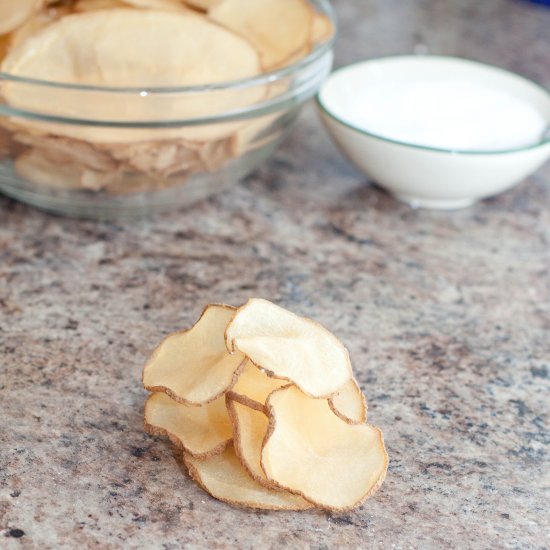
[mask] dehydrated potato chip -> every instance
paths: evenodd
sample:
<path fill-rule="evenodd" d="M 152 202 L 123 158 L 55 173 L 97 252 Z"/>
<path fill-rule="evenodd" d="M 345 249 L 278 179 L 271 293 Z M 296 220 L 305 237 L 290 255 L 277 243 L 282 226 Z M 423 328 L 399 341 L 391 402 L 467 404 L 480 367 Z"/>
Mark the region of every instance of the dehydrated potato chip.
<path fill-rule="evenodd" d="M 200 9 L 201 10 L 206 11 L 222 1 L 223 0 L 185 0 L 185 3 L 194 8 Z"/>
<path fill-rule="evenodd" d="M 56 20 L 70 12 L 69 8 L 65 6 L 66 7 L 52 8 L 38 13 L 29 18 L 24 24 L 20 26 L 10 34 L 10 41 L 9 45 L 11 49 L 15 48 L 21 44 L 27 39 L 35 34 Z"/>
<path fill-rule="evenodd" d="M 232 389 L 233 393 L 242 395 L 262 405 L 264 405 L 267 398 L 273 391 L 287 384 L 287 381 L 270 377 L 264 372 L 248 360 L 239 376 L 238 381 Z"/>
<path fill-rule="evenodd" d="M 232 439 L 232 425 L 229 418 L 224 397 L 223 396 L 207 404 L 200 406 L 192 406 L 178 403 L 165 394 L 160 392 L 151 394 L 145 405 L 145 425 L 147 430 L 154 435 L 165 435 L 174 443 L 195 457 L 204 458 L 222 452 L 225 447 Z"/>
<path fill-rule="evenodd" d="M 151 141 L 123 144 L 113 144 L 104 147 L 112 156 L 130 170 L 135 170 L 164 178 L 180 172 L 190 173 L 201 170 L 203 166 L 195 144 L 182 140 L 167 140 L 165 141 Z"/>
<path fill-rule="evenodd" d="M 329 398 L 328 403 L 334 413 L 347 422 L 352 423 L 362 423 L 366 422 L 367 416 L 367 407 L 365 398 L 360 388 L 355 379 L 351 379 L 345 383 L 339 391 Z"/>
<path fill-rule="evenodd" d="M 125 7 L 130 5 L 122 0 L 78 0 L 74 6 L 74 11 L 81 12 L 101 10 Z"/>
<path fill-rule="evenodd" d="M 0 0 L 0 35 L 7 33 L 13 30 L 23 23 L 41 8 L 43 4 L 43 0 Z"/>
<path fill-rule="evenodd" d="M 108 173 L 117 171 L 118 167 L 117 161 L 110 156 L 107 152 L 103 151 L 84 141 L 52 136 L 29 133 L 19 131 L 14 134 L 14 140 L 17 142 L 27 146 L 33 147 L 35 152 L 56 161 L 71 164 L 75 163 L 87 168 L 98 171 Z"/>
<path fill-rule="evenodd" d="M 163 9 L 188 12 L 192 12 L 192 10 L 185 5 L 182 1 L 178 0 L 124 0 L 125 3 L 139 8 L 154 9 Z"/>
<path fill-rule="evenodd" d="M 145 366 L 143 372 L 143 384 L 147 390 L 165 392 L 173 399 L 179 402 L 193 405 L 208 403 L 222 395 L 235 384 L 240 370 L 244 365 L 245 358 L 242 353 L 229 354 L 224 344 L 224 332 L 235 311 L 231 306 L 221 305 L 209 305 L 204 311 L 199 320 L 191 329 L 175 333 L 167 337 L 157 348 Z"/>
<path fill-rule="evenodd" d="M 234 449 L 239 459 L 250 475 L 259 483 L 264 486 L 271 488 L 276 488 L 275 484 L 267 479 L 261 465 L 261 455 L 263 442 L 268 430 L 269 420 L 265 412 L 238 400 L 239 398 L 231 392 L 226 395 L 227 409 L 233 428 L 234 440 Z"/>
<path fill-rule="evenodd" d="M 323 14 L 319 14 L 315 13 L 313 17 L 311 33 L 311 38 L 313 43 L 316 44 L 326 41 L 331 38 L 334 33 L 334 29 L 331 21 L 329 17 Z"/>
<path fill-rule="evenodd" d="M 110 9 L 73 14 L 64 17 L 27 39 L 20 47 L 11 49 L 0 68 L 15 75 L 72 84 L 117 87 L 170 87 L 212 84 L 255 76 L 261 72 L 258 54 L 248 41 L 199 15 L 162 10 Z M 142 96 L 136 93 L 120 94 L 87 90 L 85 102 L 81 91 L 58 88 L 49 89 L 46 103 L 41 89 L 22 85 L 16 82 L 2 83 L 1 93 L 9 105 L 19 109 L 74 119 L 126 122 L 156 122 L 194 119 L 240 109 L 261 100 L 267 91 L 263 86 L 214 90 L 208 93 L 186 94 L 159 93 Z M 27 120 L 25 124 L 44 131 L 99 143 L 128 142 L 176 138 L 203 140 L 216 139 L 231 135 L 240 125 L 240 121 L 199 126 L 185 126 L 173 128 L 137 128 L 125 129 Z"/>
<path fill-rule="evenodd" d="M 319 324 L 309 319 L 300 317 L 270 302 L 260 299 L 251 299 L 237 311 L 227 328 L 225 336 L 227 348 L 230 352 L 240 351 L 258 366 L 264 369 L 276 377 L 293 382 L 308 394 L 314 397 L 326 397 L 334 393 L 352 377 L 351 364 L 347 350 L 335 336 Z"/>
<path fill-rule="evenodd" d="M 269 430 L 263 446 L 261 462 L 266 477 L 281 487 L 301 494 L 308 500 L 323 508 L 341 511 L 357 506 L 374 493 L 383 482 L 387 468 L 388 460 L 381 431 L 370 425 L 349 425 L 334 414 L 325 399 L 311 399 L 294 386 L 288 386 L 272 393 L 268 399 L 267 406 L 270 422 Z"/>
<path fill-rule="evenodd" d="M 284 65 L 288 59 L 304 48 L 309 43 L 313 14 L 312 6 L 305 0 L 223 0 L 209 9 L 208 15 L 215 21 L 247 38 L 256 48 L 260 53 L 263 68 L 268 71 Z"/>
<path fill-rule="evenodd" d="M 14 164 L 16 173 L 22 178 L 35 184 L 62 190 L 87 189 L 96 191 L 116 182 L 120 176 L 118 172 L 106 172 L 89 168 L 73 162 L 68 162 L 65 156 L 50 152 L 47 156 L 43 151 L 32 149 L 17 157 Z"/>
<path fill-rule="evenodd" d="M 313 506 L 300 497 L 281 490 L 274 490 L 264 487 L 251 478 L 237 458 L 232 445 L 228 445 L 222 453 L 202 460 L 194 458 L 188 454 L 184 454 L 184 460 L 188 468 L 191 477 L 206 491 L 215 498 L 234 505 L 267 510 L 305 510 Z"/>

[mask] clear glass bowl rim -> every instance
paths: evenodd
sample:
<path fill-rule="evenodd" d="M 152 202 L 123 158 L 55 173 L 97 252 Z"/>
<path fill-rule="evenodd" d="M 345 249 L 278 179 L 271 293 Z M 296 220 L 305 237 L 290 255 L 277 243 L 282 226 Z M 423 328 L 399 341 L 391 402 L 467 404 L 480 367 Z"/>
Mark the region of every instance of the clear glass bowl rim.
<path fill-rule="evenodd" d="M 345 127 L 360 134 L 380 141 L 413 149 L 437 153 L 457 155 L 494 156 L 528 151 L 540 148 L 550 144 L 550 124 L 547 125 L 546 130 L 539 141 L 533 144 L 520 147 L 495 150 L 453 149 L 429 146 L 406 141 L 402 141 L 371 132 L 344 120 L 333 112 L 322 100 L 320 91 L 316 94 L 315 101 L 319 110 L 328 117 Z M 463 61 L 475 65 L 485 67 L 514 76 L 539 89 L 550 98 L 550 90 L 538 82 L 516 72 L 492 64 L 455 56 L 428 54 L 424 57 Z M 418 55 L 389 55 L 366 60 L 372 62 L 396 59 L 417 59 Z M 340 67 L 333 72 L 332 76 L 351 67 L 365 63 L 365 60 Z"/>

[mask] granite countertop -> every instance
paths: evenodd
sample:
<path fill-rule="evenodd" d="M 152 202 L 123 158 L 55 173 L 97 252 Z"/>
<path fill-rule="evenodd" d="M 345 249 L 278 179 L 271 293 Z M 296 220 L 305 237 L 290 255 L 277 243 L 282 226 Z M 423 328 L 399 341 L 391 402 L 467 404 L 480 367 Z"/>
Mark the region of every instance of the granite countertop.
<path fill-rule="evenodd" d="M 548 427 L 550 351 L 550 165 L 514 190 L 466 210 L 449 213 L 411 210 L 370 185 L 333 148 L 310 105 L 292 135 L 271 161 L 237 188 L 192 208 L 140 223 L 102 224 L 53 217 L 0 198 L 0 547 L 9 549 L 80 548 L 315 548 L 548 548 Z M 142 411 L 145 394 L 140 383 L 141 364 L 163 335 L 193 323 L 206 303 L 222 301 L 237 304 L 259 295 L 314 318 L 331 328 L 348 346 L 360 384 L 368 397 L 370 420 L 384 430 L 391 461 L 386 482 L 378 493 L 357 510 L 343 514 L 242 511 L 212 499 L 185 476 L 179 456 L 168 442 L 144 433 Z M 478 59 L 510 68 L 550 86 L 550 10 L 527 2 L 507 0 L 432 0 L 408 2 L 352 0 L 337 3 L 342 28 L 336 60 L 338 65 L 366 57 L 426 49 Z"/>

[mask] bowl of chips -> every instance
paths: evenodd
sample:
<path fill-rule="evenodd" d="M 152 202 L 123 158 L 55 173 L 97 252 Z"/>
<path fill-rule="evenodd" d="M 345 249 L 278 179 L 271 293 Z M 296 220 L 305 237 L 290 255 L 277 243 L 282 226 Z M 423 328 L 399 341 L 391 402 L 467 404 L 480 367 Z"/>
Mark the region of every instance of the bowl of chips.
<path fill-rule="evenodd" d="M 41 0 L 0 0 L 0 192 L 43 209 L 61 214 L 100 219 L 116 219 L 146 215 L 191 204 L 235 183 L 269 157 L 291 128 L 304 102 L 314 95 L 332 68 L 335 21 L 327 0 Z"/>

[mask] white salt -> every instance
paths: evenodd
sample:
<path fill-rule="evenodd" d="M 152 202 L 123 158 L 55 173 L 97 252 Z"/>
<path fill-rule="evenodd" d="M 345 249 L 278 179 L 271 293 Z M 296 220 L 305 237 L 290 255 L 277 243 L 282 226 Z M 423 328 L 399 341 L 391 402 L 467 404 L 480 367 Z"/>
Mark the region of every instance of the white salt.
<path fill-rule="evenodd" d="M 364 89 L 356 90 L 341 115 L 347 122 L 368 132 L 397 141 L 437 148 L 472 151 L 494 151 L 518 148 L 534 145 L 540 141 L 546 125 L 543 116 L 527 102 L 508 93 L 466 80 L 442 81 L 394 82 L 371 84 Z"/>

